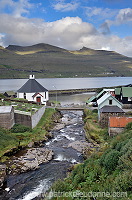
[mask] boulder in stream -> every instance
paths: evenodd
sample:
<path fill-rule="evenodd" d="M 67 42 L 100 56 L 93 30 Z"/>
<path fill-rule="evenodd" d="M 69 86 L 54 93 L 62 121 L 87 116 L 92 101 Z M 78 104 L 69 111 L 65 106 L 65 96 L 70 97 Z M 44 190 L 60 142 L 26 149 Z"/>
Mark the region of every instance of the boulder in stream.
<path fill-rule="evenodd" d="M 22 173 L 27 171 L 34 170 L 38 169 L 40 164 L 45 163 L 51 160 L 53 156 L 53 151 L 46 148 L 29 148 L 31 149 L 27 149 L 26 153 L 20 156 L 13 156 L 9 163 L 8 164 L 8 173 L 11 174 L 15 174 Z"/>
<path fill-rule="evenodd" d="M 0 164 L 0 187 L 1 189 L 4 185 L 5 180 L 6 182 L 6 165 L 4 164 Z"/>
<path fill-rule="evenodd" d="M 68 147 L 71 147 L 76 150 L 82 153 L 83 152 L 85 148 L 90 148 L 92 144 L 82 140 L 83 141 L 75 141 L 69 144 Z"/>

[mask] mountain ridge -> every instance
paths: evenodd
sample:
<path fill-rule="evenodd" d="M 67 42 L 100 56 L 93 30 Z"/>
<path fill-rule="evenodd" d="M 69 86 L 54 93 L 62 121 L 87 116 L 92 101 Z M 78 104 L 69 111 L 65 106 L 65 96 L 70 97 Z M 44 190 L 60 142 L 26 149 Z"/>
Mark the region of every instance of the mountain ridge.
<path fill-rule="evenodd" d="M 102 76 L 100 77 L 107 76 L 132 76 L 132 58 L 124 56 L 113 51 L 97 50 L 92 49 L 84 47 L 79 50 L 72 51 L 51 45 L 43 43 L 28 46 L 9 45 L 7 48 L 0 47 L 0 68 L 1 72 L 0 74 L 0 78 L 27 78 L 29 74 L 34 73 L 37 78 L 43 78 L 48 77 L 46 78 L 65 77 L 93 77 Z"/>

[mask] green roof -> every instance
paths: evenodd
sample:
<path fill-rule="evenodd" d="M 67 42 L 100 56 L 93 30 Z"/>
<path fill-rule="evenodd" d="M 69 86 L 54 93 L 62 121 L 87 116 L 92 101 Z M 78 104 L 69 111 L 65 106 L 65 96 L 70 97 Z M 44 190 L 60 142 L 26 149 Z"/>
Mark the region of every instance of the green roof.
<path fill-rule="evenodd" d="M 115 95 L 120 95 L 121 89 L 122 88 L 115 88 Z"/>
<path fill-rule="evenodd" d="M 122 87 L 122 96 L 125 97 L 132 97 L 132 87 Z"/>
<path fill-rule="evenodd" d="M 103 90 L 97 94 L 96 97 L 97 99 L 102 93 L 103 95 L 104 90 Z"/>
<path fill-rule="evenodd" d="M 87 100 L 86 103 L 89 103 L 93 101 L 96 97 L 95 96 L 91 96 L 93 97 L 89 97 L 91 98 Z"/>

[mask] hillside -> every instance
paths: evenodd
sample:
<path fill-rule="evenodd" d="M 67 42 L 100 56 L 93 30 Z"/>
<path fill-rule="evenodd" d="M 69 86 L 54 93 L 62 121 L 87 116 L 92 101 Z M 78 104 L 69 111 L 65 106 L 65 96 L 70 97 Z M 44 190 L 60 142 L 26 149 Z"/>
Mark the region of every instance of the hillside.
<path fill-rule="evenodd" d="M 96 50 L 91 49 L 84 47 L 82 49 L 75 51 L 69 51 L 65 49 L 50 45 L 41 43 L 36 45 L 21 47 L 23 46 L 10 45 L 6 48 L 0 47 L 0 68 L 1 72 L 0 74 L 0 78 L 27 78 L 29 74 L 33 73 L 37 78 L 52 77 L 83 77 L 106 76 L 132 76 L 132 58 L 126 57 L 117 53 L 112 51 Z"/>

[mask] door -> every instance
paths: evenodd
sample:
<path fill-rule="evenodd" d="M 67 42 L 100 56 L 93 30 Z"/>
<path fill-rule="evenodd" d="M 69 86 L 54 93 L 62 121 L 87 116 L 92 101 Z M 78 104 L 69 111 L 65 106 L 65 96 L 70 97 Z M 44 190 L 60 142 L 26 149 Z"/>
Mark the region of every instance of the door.
<path fill-rule="evenodd" d="M 41 97 L 37 97 L 36 99 L 38 103 L 41 103 Z"/>

